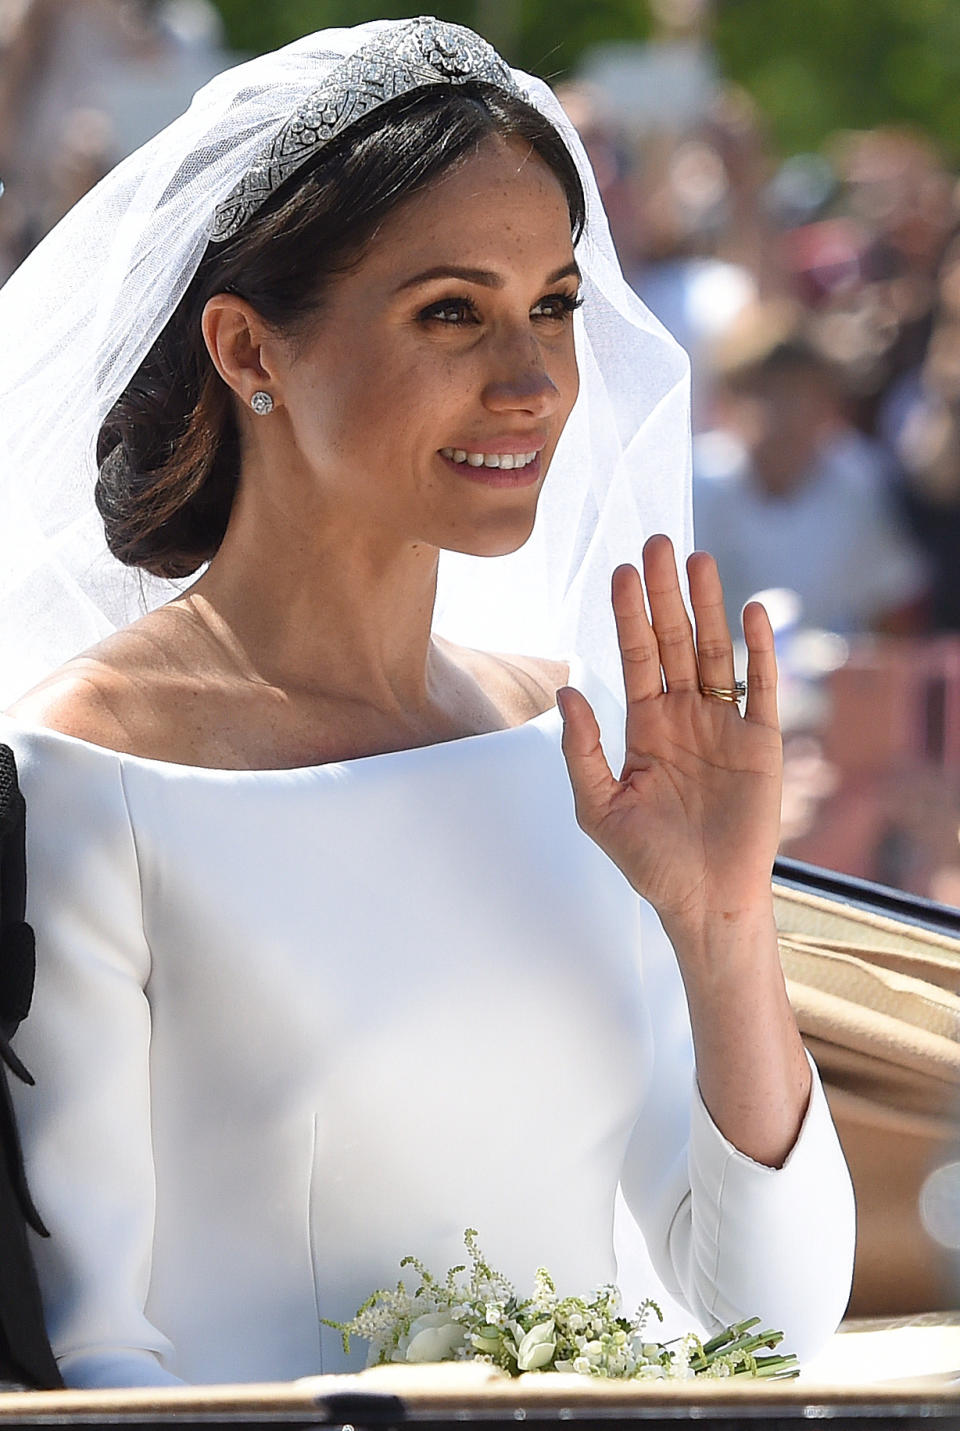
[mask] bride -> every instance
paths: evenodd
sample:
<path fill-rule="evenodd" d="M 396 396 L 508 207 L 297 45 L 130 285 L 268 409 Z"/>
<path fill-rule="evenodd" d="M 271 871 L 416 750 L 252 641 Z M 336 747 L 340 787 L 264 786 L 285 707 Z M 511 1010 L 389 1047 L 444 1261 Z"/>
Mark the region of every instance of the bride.
<path fill-rule="evenodd" d="M 756 1313 L 807 1355 L 835 1329 L 850 1289 L 853 1195 L 815 1069 L 802 1048 L 779 968 L 770 887 L 780 803 L 773 636 L 759 605 L 743 614 L 750 666 L 742 715 L 715 563 L 703 553 L 689 558 L 690 626 L 673 556 L 688 531 L 684 359 L 621 281 L 584 154 L 545 85 L 512 70 L 470 31 L 422 19 L 320 33 L 217 78 L 180 119 L 81 202 L 0 293 L 10 363 L 0 393 L 4 511 L 15 560 L 3 594 L 7 682 L 45 675 L 1 723 L 27 795 L 29 908 L 39 951 L 35 1003 L 17 1046 L 38 1082 L 18 1100 L 29 1178 L 51 1238 L 35 1244 L 49 1334 L 69 1386 L 286 1378 L 347 1365 L 320 1319 L 346 1319 L 409 1251 L 445 1268 L 472 1224 L 490 1259 L 524 1287 L 542 1262 L 570 1292 L 615 1279 L 612 1206 L 620 1186 L 665 1286 L 706 1327 Z"/>

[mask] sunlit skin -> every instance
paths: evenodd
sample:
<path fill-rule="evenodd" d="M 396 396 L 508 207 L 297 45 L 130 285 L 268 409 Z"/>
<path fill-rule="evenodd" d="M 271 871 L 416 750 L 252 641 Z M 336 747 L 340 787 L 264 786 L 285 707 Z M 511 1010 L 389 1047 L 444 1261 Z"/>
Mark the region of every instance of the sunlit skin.
<path fill-rule="evenodd" d="M 217 366 L 246 399 L 258 383 L 280 400 L 278 410 L 264 423 L 244 409 L 246 443 L 242 503 L 252 506 L 277 501 L 276 468 L 283 468 L 282 501 L 295 507 L 306 542 L 323 533 L 361 531 L 366 548 L 386 553 L 415 544 L 491 556 L 515 550 L 530 536 L 542 481 L 578 389 L 571 314 L 580 288 L 565 198 L 553 174 L 522 147 L 496 140 L 386 223 L 361 264 L 332 284 L 321 314 L 299 335 L 281 341 L 265 330 L 251 309 L 227 297 L 209 304 L 204 329 Z M 501 453 L 538 451 L 535 484 L 491 490 L 471 467 L 459 469 L 439 454 L 445 448 Z M 247 515 L 242 504 L 234 525 L 241 528 Z M 257 349 L 259 372 L 245 343 Z"/>
<path fill-rule="evenodd" d="M 700 1090 L 715 1123 L 734 1145 L 761 1163 L 779 1167 L 795 1141 L 809 1098 L 810 1074 L 781 973 L 771 895 L 771 874 L 779 833 L 781 749 L 776 700 L 776 665 L 771 627 L 762 605 L 749 603 L 742 618 L 748 649 L 748 696 L 743 717 L 735 705 L 701 695 L 700 684 L 728 689 L 734 682 L 734 662 L 716 562 L 706 552 L 691 555 L 687 566 L 695 626 L 691 624 L 681 595 L 671 543 L 660 535 L 645 544 L 642 580 L 634 566 L 622 566 L 613 575 L 613 602 L 622 656 L 627 708 L 626 753 L 623 770 L 611 772 L 600 746 L 597 723 L 583 695 L 569 688 L 558 693 L 565 720 L 563 744 L 580 823 L 656 909 L 676 951 L 690 1010 Z"/>
<path fill-rule="evenodd" d="M 216 366 L 239 398 L 244 454 L 239 495 L 222 549 L 181 608 L 210 627 L 229 611 L 229 637 L 258 652 L 257 672 L 319 703 L 313 714 L 323 752 L 336 750 L 346 711 L 351 752 L 424 743 L 522 719 L 534 709 L 489 701 L 483 671 L 478 681 L 429 634 L 440 548 L 491 556 L 515 550 L 528 538 L 551 457 L 578 391 L 572 312 L 579 286 L 566 199 L 555 176 L 522 144 L 490 139 L 466 162 L 390 216 L 355 267 L 332 282 L 323 309 L 295 335 L 276 335 L 241 300 L 225 295 L 209 302 L 204 318 L 205 336 Z M 536 453 L 536 480 L 494 485 L 442 455 L 444 448 L 487 453 Z M 252 414 L 248 401 L 257 389 L 269 390 L 277 405 L 267 419 Z"/>
<path fill-rule="evenodd" d="M 239 494 L 222 548 L 191 591 L 71 664 L 15 712 L 99 744 L 155 758 L 230 769 L 295 766 L 429 743 L 519 723 L 551 705 L 566 671 L 547 662 L 501 659 L 436 642 L 431 633 L 438 551 L 445 548 L 490 556 L 515 550 L 528 538 L 551 457 L 577 393 L 572 310 L 579 288 L 566 201 L 554 174 L 521 143 L 489 139 L 468 160 L 389 216 L 355 267 L 332 282 L 325 306 L 295 335 L 279 335 L 235 295 L 219 295 L 206 306 L 203 330 L 213 361 L 237 399 L 243 450 Z M 614 573 L 613 596 L 629 708 L 625 769 L 609 771 L 589 704 L 568 686 L 559 690 L 564 748 L 579 820 L 640 893 L 652 900 L 674 944 L 690 1004 L 700 1086 L 708 1109 L 729 1140 L 758 1161 L 778 1165 L 794 1143 L 806 1106 L 810 1078 L 780 972 L 769 887 L 779 816 L 780 755 L 772 633 L 761 606 L 745 612 L 751 683 L 745 713 L 700 694 L 699 684 L 732 685 L 733 662 L 716 565 L 702 553 L 688 563 L 696 640 L 681 599 L 672 547 L 662 536 L 645 546 L 643 579 L 632 566 Z M 465 469 L 443 455 L 443 448 L 484 453 L 538 453 L 531 470 Z M 261 418 L 248 406 L 257 389 L 271 393 L 275 409 Z"/>

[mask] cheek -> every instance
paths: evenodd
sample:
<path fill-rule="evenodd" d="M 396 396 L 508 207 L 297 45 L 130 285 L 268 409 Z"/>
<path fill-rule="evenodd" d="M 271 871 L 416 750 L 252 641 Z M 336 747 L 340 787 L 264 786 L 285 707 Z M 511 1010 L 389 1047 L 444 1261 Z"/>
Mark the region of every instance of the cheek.
<path fill-rule="evenodd" d="M 568 385 L 566 389 L 568 396 L 567 417 L 572 409 L 579 394 L 580 386 L 580 375 L 575 353 L 571 352 L 568 371 Z"/>
<path fill-rule="evenodd" d="M 552 362 L 548 362 L 548 371 L 560 397 L 558 416 L 562 426 L 566 421 L 574 406 L 579 393 L 580 375 L 572 340 L 569 347 L 555 356 Z"/>
<path fill-rule="evenodd" d="M 357 412 L 368 412 L 385 421 L 403 416 L 415 422 L 418 413 L 425 414 L 437 405 L 463 375 L 459 375 L 445 354 L 425 352 L 415 346 L 400 343 L 383 350 L 370 348 L 361 355 L 346 355 L 335 379 L 344 401 Z"/>
<path fill-rule="evenodd" d="M 350 352 L 328 354 L 325 362 L 318 365 L 298 391 L 301 420 L 309 425 L 312 446 L 319 452 L 342 458 L 369 449 L 395 428 L 404 406 L 402 365 L 379 362 L 377 354 Z"/>
<path fill-rule="evenodd" d="M 310 414 L 312 462 L 320 468 L 331 462 L 339 470 L 392 471 L 398 478 L 397 499 L 405 486 L 399 475 L 406 471 L 424 491 L 432 488 L 437 477 L 430 464 L 431 455 L 462 427 L 463 413 L 470 410 L 473 389 L 465 371 L 442 355 L 395 349 L 387 355 L 371 352 L 360 361 L 345 355 L 339 373 L 335 364 L 327 365 L 326 374 L 314 384 L 313 409 Z"/>

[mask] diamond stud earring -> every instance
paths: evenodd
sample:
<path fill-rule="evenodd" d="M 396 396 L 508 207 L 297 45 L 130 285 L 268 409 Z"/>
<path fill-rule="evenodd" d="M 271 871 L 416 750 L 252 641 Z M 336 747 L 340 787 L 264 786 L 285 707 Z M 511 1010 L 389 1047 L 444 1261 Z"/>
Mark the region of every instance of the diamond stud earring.
<path fill-rule="evenodd" d="M 259 415 L 266 415 L 272 412 L 274 407 L 274 401 L 270 393 L 263 390 L 258 390 L 251 396 L 250 405 L 254 412 Z"/>

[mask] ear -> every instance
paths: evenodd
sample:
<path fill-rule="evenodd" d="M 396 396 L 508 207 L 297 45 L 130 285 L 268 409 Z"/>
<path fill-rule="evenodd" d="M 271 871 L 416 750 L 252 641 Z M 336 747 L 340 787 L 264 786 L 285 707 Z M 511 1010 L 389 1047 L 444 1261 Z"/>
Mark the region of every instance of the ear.
<path fill-rule="evenodd" d="M 205 305 L 201 322 L 203 336 L 212 361 L 223 380 L 233 391 L 245 407 L 249 407 L 253 394 L 259 390 L 267 390 L 279 403 L 279 394 L 275 389 L 278 374 L 274 369 L 276 337 L 248 302 L 234 295 L 224 293 L 213 296 Z"/>

